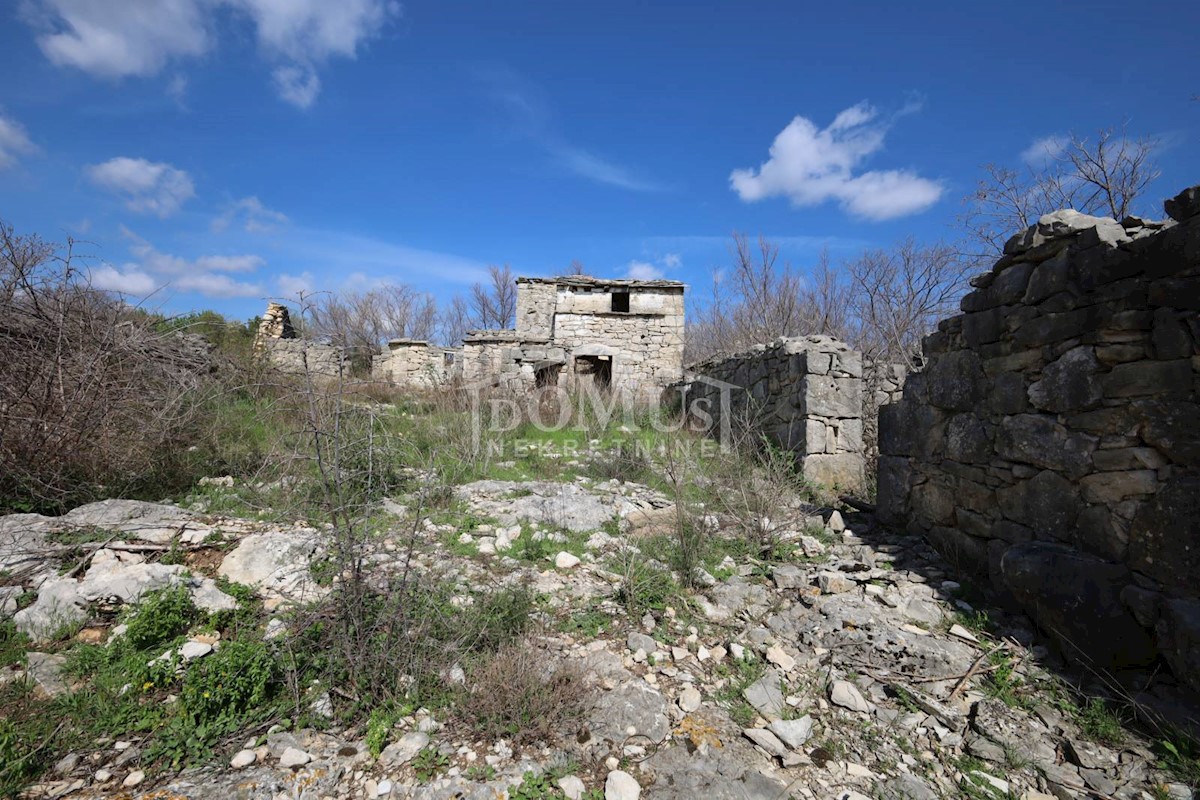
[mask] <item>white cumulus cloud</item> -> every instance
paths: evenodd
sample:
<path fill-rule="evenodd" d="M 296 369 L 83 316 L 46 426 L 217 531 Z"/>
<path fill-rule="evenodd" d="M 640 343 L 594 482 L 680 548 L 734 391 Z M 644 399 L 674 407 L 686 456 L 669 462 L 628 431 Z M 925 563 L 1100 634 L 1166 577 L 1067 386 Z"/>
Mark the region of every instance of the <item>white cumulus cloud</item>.
<path fill-rule="evenodd" d="M 277 276 L 276 284 L 281 295 L 286 298 L 297 298 L 302 294 L 311 294 L 314 290 L 313 276 L 310 272 L 306 271 L 298 275 L 284 273 Z"/>
<path fill-rule="evenodd" d="M 394 0 L 162 0 L 122 0 L 108 3 L 95 0 L 26 0 L 22 15 L 38 31 L 37 44 L 48 59 L 59 66 L 76 68 L 105 79 L 155 75 L 174 62 L 201 56 L 211 50 L 221 26 L 215 24 L 218 13 L 232 10 L 234 19 L 249 20 L 253 25 L 261 55 L 273 64 L 273 78 L 283 100 L 305 109 L 312 104 L 321 89 L 317 69 L 332 57 L 354 58 L 364 43 L 380 33 L 387 22 L 399 15 L 400 5 Z"/>
<path fill-rule="evenodd" d="M 194 186 L 188 174 L 166 163 L 152 162 L 141 158 L 117 157 L 105 162 L 85 167 L 85 174 L 94 184 L 123 198 L 127 207 L 134 212 L 153 214 L 162 218 L 170 217 L 189 199 L 195 195 Z"/>
<path fill-rule="evenodd" d="M 881 120 L 875 108 L 864 102 L 843 110 L 826 128 L 820 128 L 810 119 L 797 115 L 776 137 L 769 150 L 769 159 L 756 169 L 735 169 L 730 176 L 731 186 L 743 201 L 751 202 L 775 196 L 787 196 L 795 206 L 811 206 L 836 200 L 851 214 L 873 220 L 884 220 L 917 213 L 930 207 L 942 196 L 943 188 L 939 182 L 922 177 L 909 170 L 884 170 L 858 171 L 866 159 L 882 150 L 891 121 Z"/>
<path fill-rule="evenodd" d="M 25 130 L 19 123 L 10 118 L 0 114 L 0 169 L 4 169 L 15 165 L 19 156 L 33 153 L 36 149 Z"/>

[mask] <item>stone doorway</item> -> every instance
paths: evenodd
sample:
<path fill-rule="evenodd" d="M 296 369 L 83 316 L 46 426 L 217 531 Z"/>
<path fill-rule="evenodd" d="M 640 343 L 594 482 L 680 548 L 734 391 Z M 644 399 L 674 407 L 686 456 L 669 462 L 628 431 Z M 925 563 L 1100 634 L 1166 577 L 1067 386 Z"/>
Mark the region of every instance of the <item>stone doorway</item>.
<path fill-rule="evenodd" d="M 575 374 L 578 382 L 582 385 L 590 385 L 597 389 L 606 392 L 611 389 L 612 381 L 612 357 L 605 355 L 582 355 L 575 358 Z"/>

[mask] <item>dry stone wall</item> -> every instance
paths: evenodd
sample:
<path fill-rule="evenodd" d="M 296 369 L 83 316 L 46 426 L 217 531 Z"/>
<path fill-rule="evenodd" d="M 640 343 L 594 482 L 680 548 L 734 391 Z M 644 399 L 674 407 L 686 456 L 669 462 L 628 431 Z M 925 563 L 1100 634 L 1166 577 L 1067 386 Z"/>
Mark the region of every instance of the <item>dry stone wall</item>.
<path fill-rule="evenodd" d="M 733 435 L 761 435 L 795 455 L 797 466 L 806 478 L 822 485 L 857 490 L 863 482 L 863 363 L 861 355 L 840 341 L 822 336 L 780 339 L 747 352 L 694 365 L 685 387 L 687 402 L 704 401 L 704 409 L 712 418 L 710 429 L 717 433 L 726 421 Z"/>
<path fill-rule="evenodd" d="M 943 322 L 924 342 L 925 370 L 909 376 L 901 400 L 880 409 L 879 513 L 885 521 L 919 531 L 962 568 L 980 574 L 1060 641 L 1067 655 L 1103 668 L 1152 668 L 1161 657 L 1180 681 L 1200 690 L 1200 186 L 1166 203 L 1171 220 L 1158 224 L 1132 217 L 1120 222 L 1064 211 L 1048 215 L 1010 241 L 992 271 L 974 279 L 959 316 Z"/>
<path fill-rule="evenodd" d="M 299 338 L 292 339 L 261 339 L 261 345 L 272 365 L 281 372 L 287 374 L 310 374 L 315 376 L 332 377 L 349 370 L 349 361 L 342 349 L 335 346 L 313 342 Z"/>
<path fill-rule="evenodd" d="M 372 379 L 387 381 L 402 387 L 431 388 L 443 385 L 452 379 L 455 351 L 435 346 L 426 341 L 404 338 L 390 340 L 385 350 L 373 357 L 371 371 Z"/>

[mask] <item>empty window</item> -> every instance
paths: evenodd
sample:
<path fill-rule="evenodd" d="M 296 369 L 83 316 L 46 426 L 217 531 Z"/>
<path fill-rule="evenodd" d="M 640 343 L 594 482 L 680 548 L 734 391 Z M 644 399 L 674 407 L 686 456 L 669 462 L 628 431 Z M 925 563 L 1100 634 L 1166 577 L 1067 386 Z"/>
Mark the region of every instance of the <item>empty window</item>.
<path fill-rule="evenodd" d="M 629 292 L 613 292 L 611 296 L 612 300 L 611 310 L 614 312 L 630 312 L 630 296 Z"/>

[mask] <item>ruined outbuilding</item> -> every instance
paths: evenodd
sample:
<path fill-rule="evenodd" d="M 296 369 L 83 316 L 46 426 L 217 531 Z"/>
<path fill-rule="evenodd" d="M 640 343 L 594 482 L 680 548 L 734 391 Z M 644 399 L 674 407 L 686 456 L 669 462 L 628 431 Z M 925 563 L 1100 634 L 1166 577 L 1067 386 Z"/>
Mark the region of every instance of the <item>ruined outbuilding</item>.
<path fill-rule="evenodd" d="M 681 379 L 684 341 L 684 283 L 664 280 L 609 280 L 583 276 L 565 276 L 553 278 L 517 278 L 516 329 L 471 331 L 464 341 L 460 375 L 465 382 L 490 381 L 507 388 L 522 389 L 557 386 L 572 390 L 587 387 L 656 396 L 663 388 Z"/>

